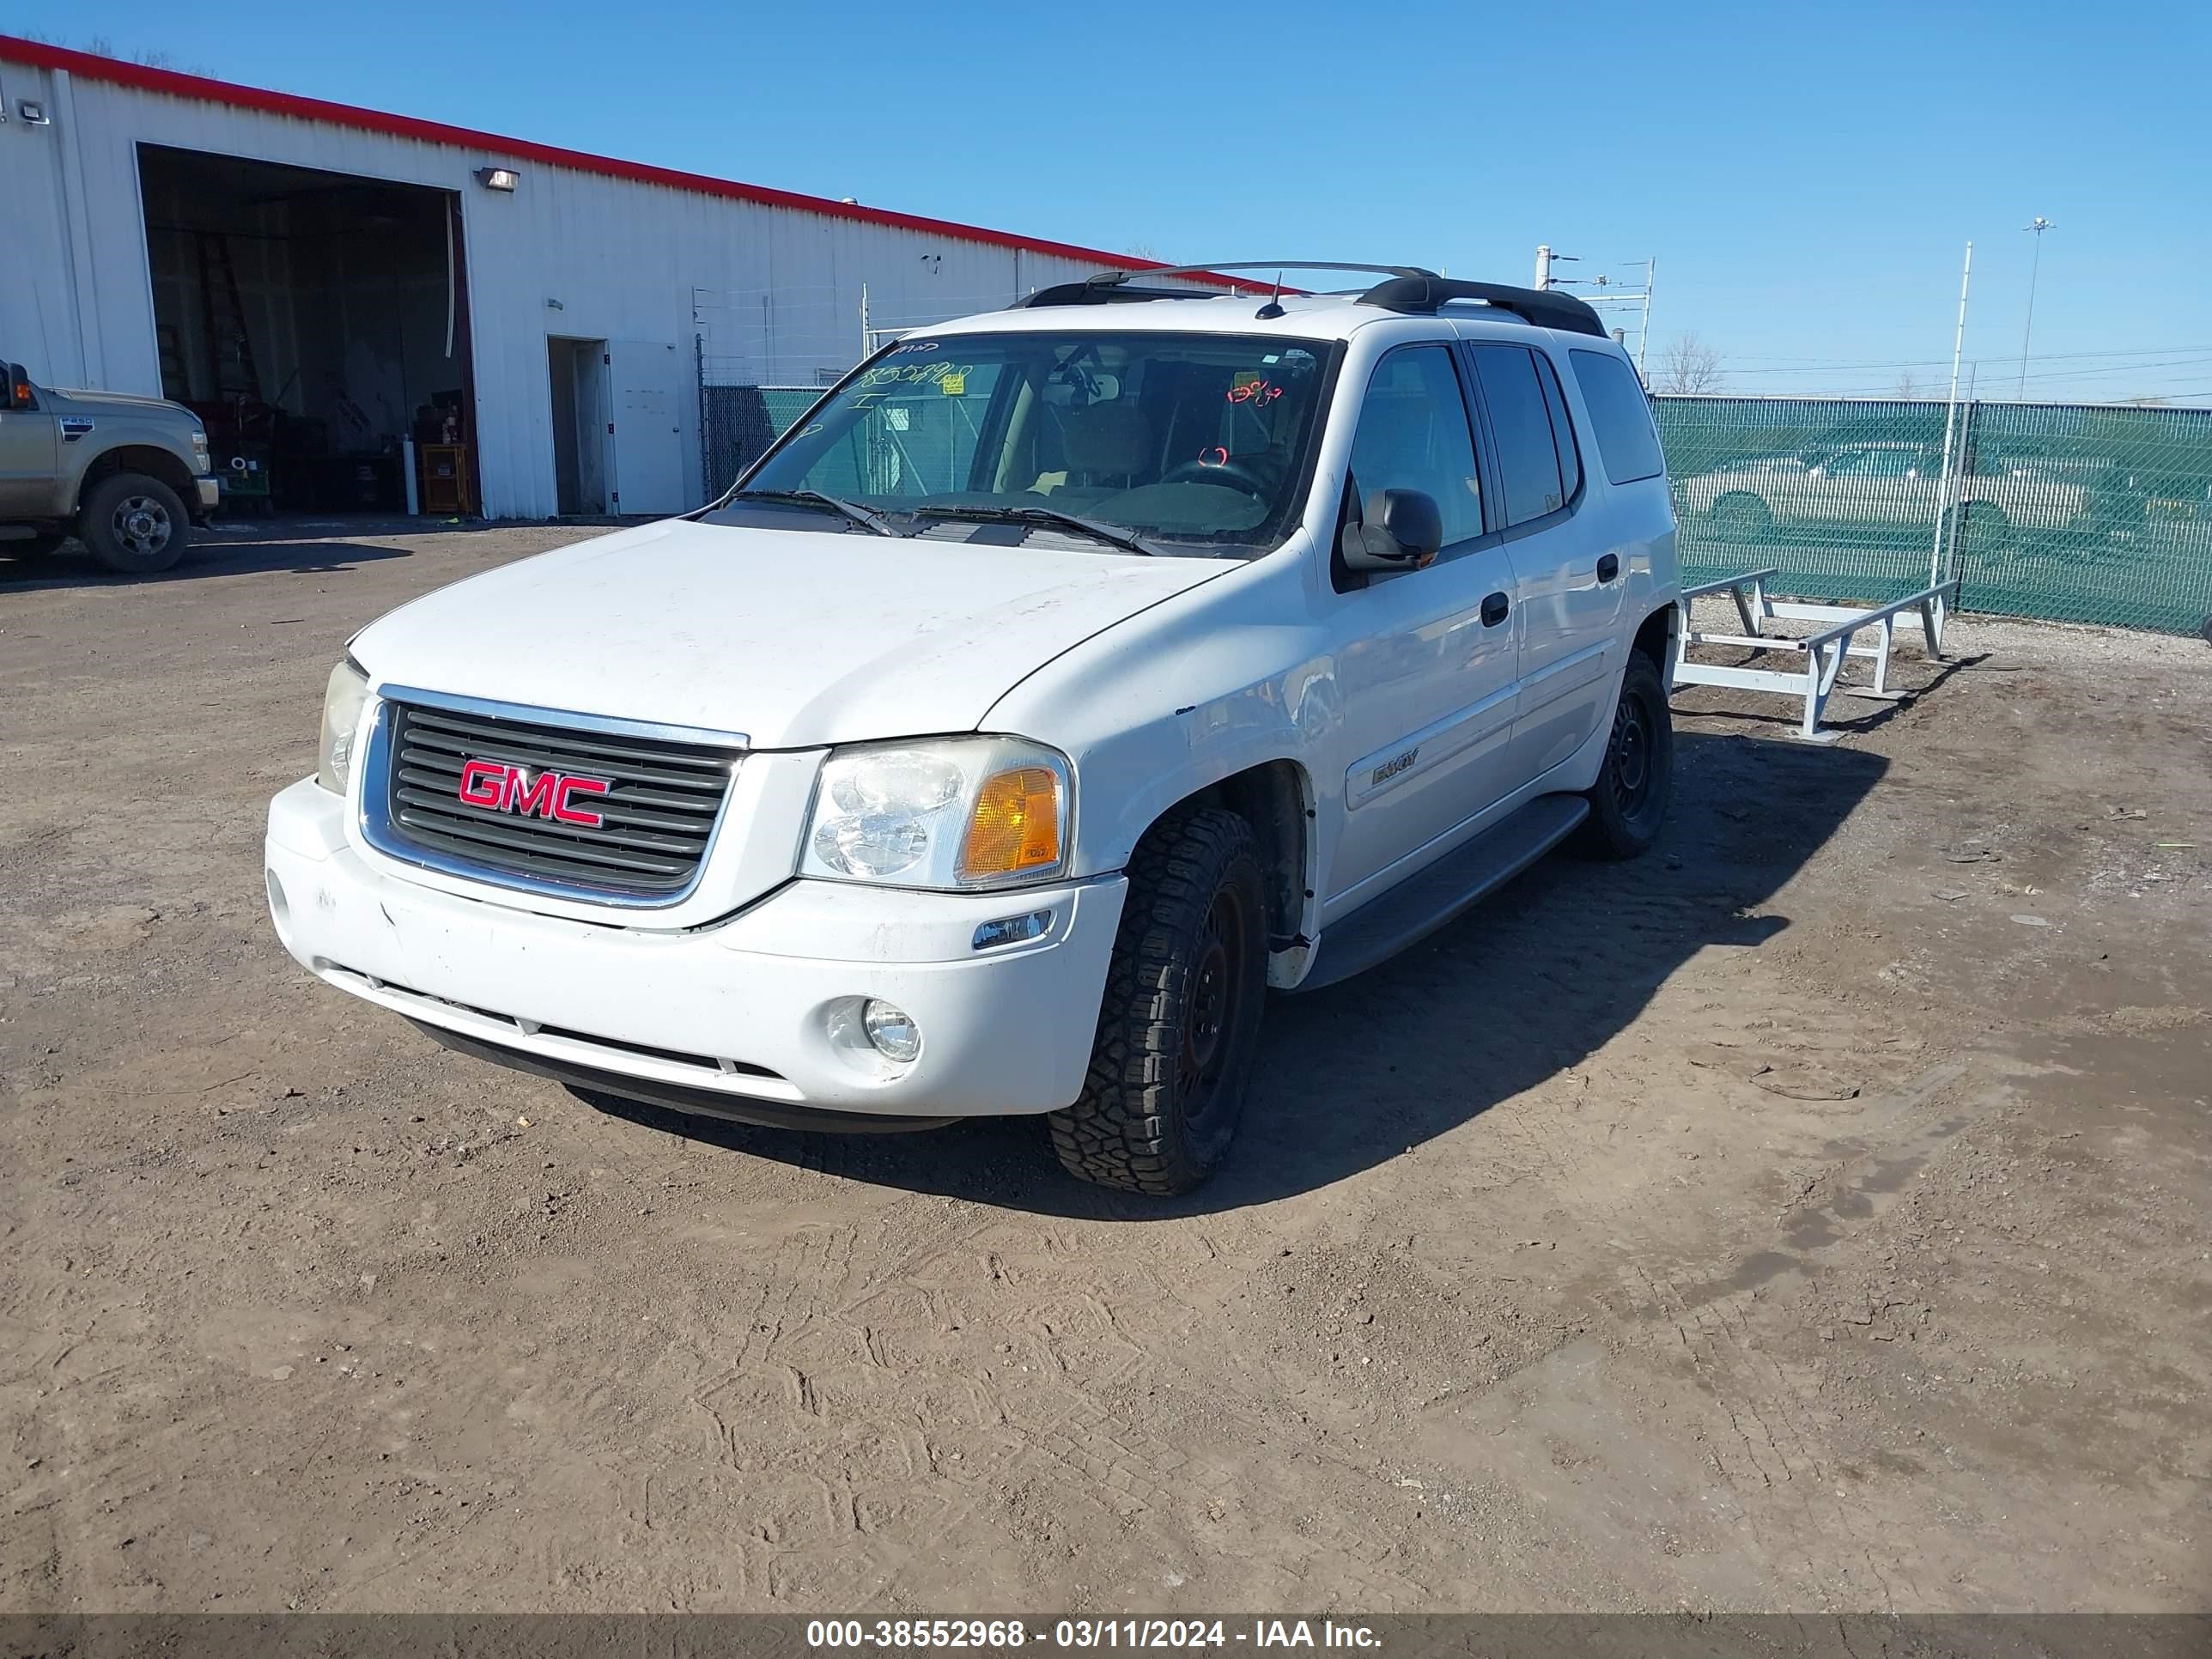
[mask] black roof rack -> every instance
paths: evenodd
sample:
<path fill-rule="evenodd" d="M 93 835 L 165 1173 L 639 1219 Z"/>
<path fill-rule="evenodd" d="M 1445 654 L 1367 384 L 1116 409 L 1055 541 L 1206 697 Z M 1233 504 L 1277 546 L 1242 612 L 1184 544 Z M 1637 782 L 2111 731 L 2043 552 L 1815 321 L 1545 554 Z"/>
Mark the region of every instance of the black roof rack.
<path fill-rule="evenodd" d="M 1046 307 L 1118 303 L 1181 299 L 1200 300 L 1224 297 L 1219 294 L 1199 289 L 1156 289 L 1101 283 L 1092 278 L 1082 282 L 1064 283 L 1041 289 L 1015 301 L 1009 308 L 1030 308 Z M 1121 277 L 1130 273 L 1109 273 Z"/>
<path fill-rule="evenodd" d="M 1594 307 L 1576 296 L 1555 291 L 1446 278 L 1423 271 L 1398 276 L 1369 289 L 1356 302 L 1401 313 L 1432 315 L 1443 304 L 1455 301 L 1478 301 L 1508 312 L 1534 325 L 1607 337 L 1604 324 Z"/>
<path fill-rule="evenodd" d="M 1333 270 L 1367 273 L 1385 277 L 1358 295 L 1356 302 L 1407 314 L 1434 314 L 1444 303 L 1473 300 L 1510 313 L 1532 325 L 1607 337 L 1607 331 L 1597 312 L 1583 300 L 1561 292 L 1447 278 L 1421 267 L 1321 261 L 1217 262 L 1182 266 L 1100 271 L 1081 281 L 1044 288 L 1015 302 L 1015 308 L 1221 297 L 1201 289 L 1135 287 L 1137 280 L 1172 276 L 1212 277 L 1236 271 Z"/>

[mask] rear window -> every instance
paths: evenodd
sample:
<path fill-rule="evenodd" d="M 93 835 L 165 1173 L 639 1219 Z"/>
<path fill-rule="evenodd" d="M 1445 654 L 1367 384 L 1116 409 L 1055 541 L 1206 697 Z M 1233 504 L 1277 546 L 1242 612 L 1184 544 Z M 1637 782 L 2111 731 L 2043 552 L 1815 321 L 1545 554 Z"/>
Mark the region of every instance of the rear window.
<path fill-rule="evenodd" d="M 1664 464 L 1645 392 L 1627 362 L 1609 355 L 1574 349 L 1570 353 L 1577 382 L 1591 416 L 1595 441 L 1607 478 L 1615 485 L 1659 477 L 1664 472 Z"/>

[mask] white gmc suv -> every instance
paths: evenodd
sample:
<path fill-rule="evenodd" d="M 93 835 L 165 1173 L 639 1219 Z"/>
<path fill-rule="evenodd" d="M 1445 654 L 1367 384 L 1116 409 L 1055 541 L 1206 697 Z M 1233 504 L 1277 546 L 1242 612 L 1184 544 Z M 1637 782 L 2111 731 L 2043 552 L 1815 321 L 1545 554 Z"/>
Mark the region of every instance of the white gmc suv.
<path fill-rule="evenodd" d="M 767 1125 L 888 1130 L 985 1115 L 1043 1114 L 1066 1168 L 1094 1182 L 1158 1194 L 1189 1190 L 1222 1159 L 1239 1118 L 1267 994 L 1334 984 L 1421 939 L 1570 835 L 1602 858 L 1640 854 L 1660 830 L 1673 757 L 1667 692 L 1679 629 L 1674 519 L 1648 402 L 1631 363 L 1582 301 L 1401 268 L 1345 267 L 1385 278 L 1361 293 L 1226 297 L 1103 276 L 898 339 L 837 384 L 720 502 L 683 519 L 626 529 L 481 574 L 410 603 L 361 631 L 328 681 L 319 772 L 276 797 L 267 822 L 266 890 L 282 943 L 315 975 L 469 1054 L 605 1094 Z"/>

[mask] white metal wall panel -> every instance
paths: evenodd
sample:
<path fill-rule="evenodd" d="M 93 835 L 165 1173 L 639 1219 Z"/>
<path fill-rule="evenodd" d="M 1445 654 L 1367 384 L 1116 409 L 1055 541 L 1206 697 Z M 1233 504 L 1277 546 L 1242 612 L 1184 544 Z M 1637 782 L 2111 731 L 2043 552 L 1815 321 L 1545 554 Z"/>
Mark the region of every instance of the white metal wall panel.
<path fill-rule="evenodd" d="M 64 176 L 64 154 L 51 127 L 35 127 L 13 117 L 0 126 L 0 358 L 25 363 L 35 379 L 50 385 L 82 385 L 88 380 L 79 325 L 79 295 Z M 0 93 L 13 105 L 25 99 L 53 108 L 52 78 L 44 72 L 0 63 Z"/>
<path fill-rule="evenodd" d="M 156 143 L 430 186 L 458 193 L 462 206 L 481 495 L 489 516 L 545 516 L 557 509 L 546 349 L 548 336 L 676 343 L 679 507 L 701 499 L 697 400 L 690 395 L 696 294 L 765 295 L 780 357 L 848 364 L 860 354 L 860 289 L 883 319 L 937 317 L 1085 272 L 1080 261 L 518 160 L 521 186 L 511 195 L 483 190 L 471 175 L 501 155 L 182 97 L 0 61 L 0 86 L 10 98 L 46 96 L 55 125 L 0 126 L 0 219 L 9 228 L 0 289 L 0 346 L 45 379 L 158 395 L 161 384 L 135 147 Z"/>

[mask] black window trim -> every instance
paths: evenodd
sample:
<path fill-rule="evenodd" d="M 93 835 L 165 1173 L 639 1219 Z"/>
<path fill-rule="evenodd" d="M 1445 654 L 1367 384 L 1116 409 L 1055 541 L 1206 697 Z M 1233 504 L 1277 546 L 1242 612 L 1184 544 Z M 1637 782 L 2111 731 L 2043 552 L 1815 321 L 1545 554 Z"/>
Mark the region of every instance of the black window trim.
<path fill-rule="evenodd" d="M 1341 553 L 1342 530 L 1352 521 L 1353 476 L 1347 459 L 1345 475 L 1338 487 L 1339 507 L 1327 555 L 1331 586 L 1339 594 L 1364 591 L 1378 578 L 1392 581 L 1432 571 L 1478 552 L 1501 546 L 1508 537 L 1497 527 L 1495 515 L 1503 495 L 1489 450 L 1486 416 L 1481 414 L 1470 366 L 1453 347 L 1460 343 L 1454 337 L 1438 336 L 1405 341 L 1388 348 L 1373 362 L 1367 384 L 1361 388 L 1360 410 L 1376 376 L 1391 356 L 1410 349 L 1443 348 L 1458 381 L 1480 489 L 1481 532 L 1446 545 L 1427 564 L 1401 571 L 1352 572 L 1345 563 Z M 1356 449 L 1358 431 L 1355 421 L 1353 445 Z M 1331 384 L 1334 387 L 1336 365 L 1332 366 Z"/>
<path fill-rule="evenodd" d="M 1457 343 L 1465 359 L 1462 375 L 1481 408 L 1481 426 L 1486 454 L 1493 451 L 1497 442 L 1495 430 L 1472 352 L 1482 349 L 1519 349 L 1540 357 L 1549 355 L 1538 347 L 1520 340 L 1476 341 L 1462 338 Z M 1577 441 L 1574 452 L 1579 476 L 1575 491 L 1559 508 L 1494 532 L 1504 543 L 1510 543 L 1565 523 L 1578 512 L 1587 497 L 1589 474 Z M 1504 507 L 1502 483 L 1497 493 L 1501 512 Z M 1551 400 L 1545 398 L 1548 426 Z M 1570 419 L 1570 441 L 1576 442 Z M 1559 436 L 1554 429 L 1555 459 Z M 1489 522 L 1489 507 L 1486 505 L 1486 523 Z M 1556 365 L 1552 365 L 1555 378 L 1559 372 Z M 1564 382 L 1560 392 L 1564 404 Z"/>
<path fill-rule="evenodd" d="M 1563 510 L 1571 514 L 1578 506 L 1585 489 L 1589 469 L 1579 443 L 1579 436 L 1565 393 L 1564 376 L 1547 352 L 1537 351 L 1536 356 L 1540 385 L 1547 391 L 1546 404 L 1553 422 L 1555 447 L 1563 457 L 1571 455 L 1577 467 L 1576 488 L 1569 493 Z"/>

